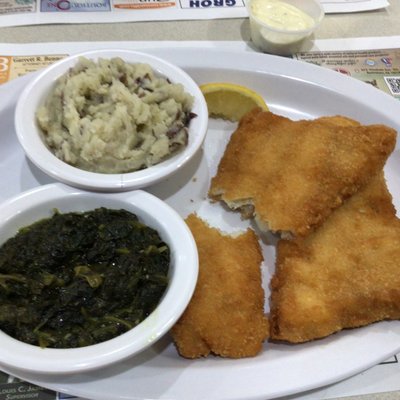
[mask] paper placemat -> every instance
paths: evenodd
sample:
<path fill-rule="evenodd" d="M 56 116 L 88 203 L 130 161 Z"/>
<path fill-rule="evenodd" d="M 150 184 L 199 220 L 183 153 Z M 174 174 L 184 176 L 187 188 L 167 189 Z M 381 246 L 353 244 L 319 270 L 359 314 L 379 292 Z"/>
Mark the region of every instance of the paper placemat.
<path fill-rule="evenodd" d="M 60 23 L 69 24 L 86 23 L 107 23 L 141 21 L 198 20 L 248 17 L 245 0 L 0 0 L 0 27 Z M 320 0 L 326 13 L 342 13 L 366 11 L 387 7 L 389 4 L 387 0 Z"/>

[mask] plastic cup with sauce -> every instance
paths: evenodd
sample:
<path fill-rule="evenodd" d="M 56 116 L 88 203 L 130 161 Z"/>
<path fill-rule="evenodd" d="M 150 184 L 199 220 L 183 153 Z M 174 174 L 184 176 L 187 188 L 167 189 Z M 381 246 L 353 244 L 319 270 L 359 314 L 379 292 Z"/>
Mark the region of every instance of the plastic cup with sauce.
<path fill-rule="evenodd" d="M 263 52 L 280 55 L 290 55 L 300 50 L 301 45 L 304 40 L 312 34 L 324 17 L 324 11 L 318 0 L 247 0 L 247 6 L 250 23 L 251 38 L 255 46 Z"/>

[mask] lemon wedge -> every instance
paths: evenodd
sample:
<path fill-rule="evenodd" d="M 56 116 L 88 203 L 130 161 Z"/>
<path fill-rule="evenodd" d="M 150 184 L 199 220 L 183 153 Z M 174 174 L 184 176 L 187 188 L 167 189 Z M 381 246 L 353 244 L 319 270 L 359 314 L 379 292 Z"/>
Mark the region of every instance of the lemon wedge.
<path fill-rule="evenodd" d="M 232 121 L 239 121 L 242 116 L 255 107 L 260 107 L 268 112 L 268 107 L 261 95 L 249 88 L 241 85 L 230 83 L 207 83 L 199 86 L 205 98 L 208 108 L 210 117 L 226 119 Z"/>

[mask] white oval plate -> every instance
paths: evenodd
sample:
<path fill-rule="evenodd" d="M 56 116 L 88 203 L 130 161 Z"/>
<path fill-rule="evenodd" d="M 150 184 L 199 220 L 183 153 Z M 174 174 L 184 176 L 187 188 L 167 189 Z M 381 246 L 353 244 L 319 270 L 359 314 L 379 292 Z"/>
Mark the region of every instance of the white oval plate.
<path fill-rule="evenodd" d="M 135 358 L 127 360 L 113 367 L 63 378 L 25 374 L 9 371 L 24 379 L 52 389 L 98 400 L 139 399 L 198 400 L 263 400 L 308 390 L 333 383 L 360 372 L 400 352 L 400 321 L 378 323 L 361 329 L 344 331 L 321 340 L 296 346 L 266 343 L 263 352 L 255 358 L 232 360 L 213 357 L 191 361 L 180 358 L 168 337 Z M 372 86 L 332 71 L 294 60 L 254 53 L 238 53 L 201 49 L 153 49 L 151 53 L 170 60 L 183 68 L 199 83 L 215 81 L 229 81 L 249 86 L 263 95 L 272 111 L 295 119 L 340 114 L 357 119 L 364 123 L 384 123 L 400 131 L 400 103 Z M 212 119 L 202 151 L 183 169 L 166 182 L 147 188 L 150 192 L 165 200 L 183 216 L 195 211 L 215 225 L 228 231 L 247 227 L 237 214 L 227 212 L 218 204 L 210 204 L 206 199 L 207 190 L 229 135 L 236 125 Z M 1 184 L 0 199 L 4 199 L 23 190 L 52 181 L 26 160 L 15 136 L 12 119 L 15 102 L 19 92 L 30 78 L 26 77 L 0 87 L 0 119 L 2 123 L 2 145 L 0 149 L 0 174 Z M 386 176 L 396 207 L 400 207 L 399 168 L 399 148 L 398 146 L 385 167 Z M 265 263 L 271 273 L 274 263 L 274 249 L 264 245 Z M 270 274 L 264 276 L 267 297 Z"/>

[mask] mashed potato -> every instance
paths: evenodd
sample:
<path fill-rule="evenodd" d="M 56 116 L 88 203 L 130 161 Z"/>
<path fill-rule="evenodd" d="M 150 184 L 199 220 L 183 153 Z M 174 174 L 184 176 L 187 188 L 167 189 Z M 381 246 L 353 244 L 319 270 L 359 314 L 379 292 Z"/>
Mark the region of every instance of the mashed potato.
<path fill-rule="evenodd" d="M 183 149 L 188 143 L 188 125 L 193 115 L 191 111 L 193 100 L 192 96 L 185 92 L 182 84 L 174 84 L 164 77 L 157 75 L 148 64 L 129 64 L 119 58 L 101 59 L 96 62 L 81 57 L 79 63 L 57 81 L 55 88 L 37 112 L 37 119 L 47 145 L 58 158 L 72 165 L 85 170 L 104 173 L 121 173 L 142 169 L 158 163 Z"/>

